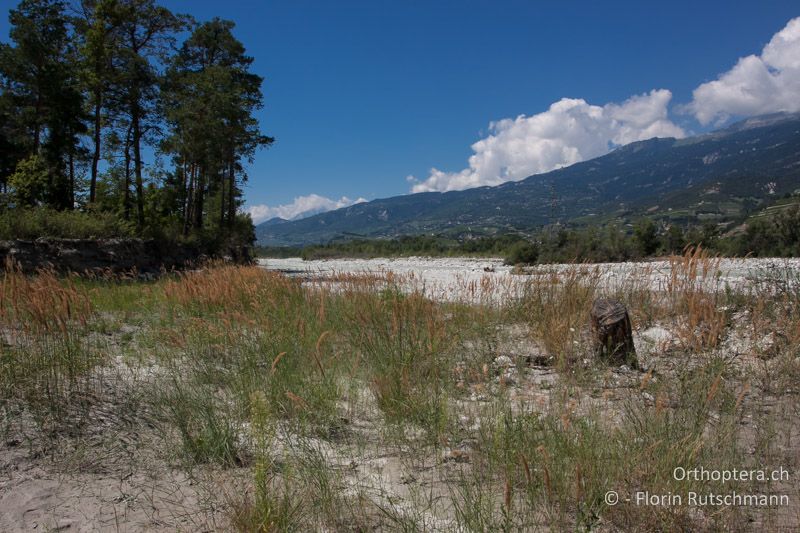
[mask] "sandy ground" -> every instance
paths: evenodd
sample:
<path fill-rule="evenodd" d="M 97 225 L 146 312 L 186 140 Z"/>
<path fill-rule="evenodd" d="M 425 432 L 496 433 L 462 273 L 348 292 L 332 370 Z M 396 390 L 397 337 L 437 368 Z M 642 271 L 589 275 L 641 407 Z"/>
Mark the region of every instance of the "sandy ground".
<path fill-rule="evenodd" d="M 156 429 L 152 415 L 141 399 L 153 387 L 138 376 L 140 369 L 129 367 L 117 356 L 86 395 L 89 410 L 85 417 L 66 411 L 53 430 L 60 436 L 53 439 L 41 438 L 29 416 L 12 413 L 11 429 L 0 442 L 0 532 L 45 531 L 93 532 L 98 531 L 212 531 L 219 515 L 209 495 L 208 484 L 199 484 L 198 479 L 225 480 L 233 488 L 231 475 L 199 470 L 189 475 L 177 462 L 165 460 L 164 442 Z M 69 435 L 80 425 L 79 436 Z"/>
<path fill-rule="evenodd" d="M 16 453 L 5 449 L 0 467 L 4 472 L 0 485 L 0 530 L 5 532 L 20 531 L 161 531 L 190 530 L 197 526 L 202 507 L 201 498 L 185 474 L 164 468 L 152 476 L 142 468 L 134 468 L 135 472 L 63 472 L 56 466 L 44 461 L 31 461 L 24 449 Z"/>
<path fill-rule="evenodd" d="M 196 471 L 189 475 L 156 451 L 163 445 L 151 428 L 124 423 L 132 403 L 111 400 L 111 412 L 104 416 L 114 423 L 104 423 L 102 413 L 93 419 L 92 437 L 52 456 L 53 450 L 43 449 L 23 438 L 0 441 L 0 531 L 225 531 L 219 501 L 238 494 L 238 481 L 250 475 L 247 469 L 225 473 Z M 354 441 L 373 445 L 317 442 L 318 450 L 341 475 L 339 490 L 361 494 L 399 515 L 418 513 L 425 499 L 447 497 L 448 478 L 455 476 L 469 455 L 470 444 L 453 442 L 434 455 L 409 459 L 398 449 L 382 445 L 380 415 L 374 408 L 365 410 L 349 422 Z M 481 288 L 491 284 L 491 293 L 505 298 L 520 290 L 527 279 L 541 273 L 566 271 L 570 265 L 549 265 L 529 269 L 521 276 L 499 259 L 431 258 L 305 261 L 293 258 L 260 260 L 261 267 L 310 280 L 324 280 L 343 273 L 388 274 L 400 276 L 409 287 L 422 288 L 432 298 L 447 301 L 482 301 Z M 525 340 L 525 333 L 511 328 L 502 337 L 505 341 L 492 349 L 492 377 L 485 387 L 477 385 L 459 404 L 462 425 L 469 427 L 476 423 L 483 405 L 501 388 L 509 387 L 513 404 L 545 406 L 558 375 L 552 368 L 520 363 L 540 356 L 538 348 Z M 800 279 L 800 260 L 724 260 L 708 279 L 735 287 L 751 285 L 770 277 Z M 611 287 L 633 276 L 645 277 L 650 288 L 663 289 L 670 279 L 670 264 L 665 261 L 584 266 L 588 269 L 597 269 L 604 285 Z M 640 397 L 640 372 L 613 370 L 608 383 L 582 400 L 588 406 L 601 407 L 611 413 L 616 405 L 630 397 Z M 666 351 L 674 334 L 657 325 L 634 333 L 638 352 L 647 365 L 667 376 L 675 362 Z M 450 517 L 424 511 L 420 521 L 432 530 L 448 530 Z M 730 338 L 723 347 L 728 353 L 752 352 L 757 339 Z M 800 440 L 797 427 L 787 428 L 786 443 Z M 784 523 L 797 524 L 798 516 L 781 518 Z M 795 499 L 800 489 L 795 486 L 789 491 Z"/>

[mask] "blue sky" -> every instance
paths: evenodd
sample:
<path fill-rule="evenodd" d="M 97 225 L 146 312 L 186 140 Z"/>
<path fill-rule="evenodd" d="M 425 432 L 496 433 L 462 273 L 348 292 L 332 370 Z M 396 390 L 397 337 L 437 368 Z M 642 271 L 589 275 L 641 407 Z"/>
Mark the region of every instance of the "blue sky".
<path fill-rule="evenodd" d="M 729 89 L 758 82 L 758 65 L 735 67 L 740 58 L 753 54 L 760 60 L 764 48 L 800 11 L 796 1 L 725 2 L 413 1 L 321 1 L 163 0 L 164 5 L 202 20 L 217 16 L 237 22 L 235 33 L 255 59 L 254 70 L 264 77 L 265 108 L 259 115 L 264 131 L 278 139 L 273 147 L 257 154 L 246 190 L 247 203 L 261 218 L 278 214 L 291 216 L 302 210 L 330 207 L 360 198 L 373 199 L 422 190 L 443 190 L 501 182 L 599 155 L 613 146 L 650 135 L 690 134 L 778 104 L 732 101 Z M 773 62 L 762 60 L 764 72 L 782 76 L 761 100 L 800 102 L 800 65 L 789 64 L 800 52 L 792 42 L 772 54 Z M 692 104 L 694 90 L 714 80 L 703 101 Z M 558 130 L 565 121 L 575 122 L 571 133 Z M 8 26 L 4 19 L 0 31 L 7 36 Z M 296 197 L 315 196 L 293 204 Z"/>

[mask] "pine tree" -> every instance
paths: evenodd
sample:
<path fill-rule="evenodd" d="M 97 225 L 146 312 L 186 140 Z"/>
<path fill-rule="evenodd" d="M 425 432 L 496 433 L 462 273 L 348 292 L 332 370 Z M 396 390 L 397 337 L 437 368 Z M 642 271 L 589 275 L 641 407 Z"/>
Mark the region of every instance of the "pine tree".
<path fill-rule="evenodd" d="M 135 219 L 140 234 L 177 233 L 182 222 L 184 234 L 203 231 L 220 243 L 233 234 L 252 238 L 252 222 L 237 214 L 246 177 L 244 165 L 260 146 L 269 146 L 274 140 L 262 134 L 253 113 L 262 106 L 261 78 L 250 71 L 253 60 L 233 34 L 234 23 L 217 19 L 196 26 L 188 16 L 175 15 L 152 0 L 74 0 L 69 6 L 74 16 L 67 16 L 67 0 L 23 0 L 10 12 L 11 42 L 0 46 L 0 190 L 6 200 L 0 208 L 47 206 L 58 209 L 73 209 L 85 196 L 92 211 L 114 211 L 127 220 Z M 173 156 L 174 168 L 165 171 L 158 163 L 146 167 L 142 154 L 146 144 Z M 176 37 L 186 28 L 194 31 L 178 51 Z M 146 172 L 153 178 L 145 183 Z"/>
<path fill-rule="evenodd" d="M 4 141 L 16 149 L 17 153 L 9 159 L 17 163 L 33 157 L 41 158 L 47 165 L 48 177 L 47 193 L 43 201 L 55 208 L 64 209 L 74 207 L 76 184 L 75 163 L 81 152 L 79 136 L 86 130 L 83 121 L 83 98 L 76 75 L 76 51 L 71 42 L 64 2 L 59 0 L 23 0 L 17 8 L 10 11 L 9 20 L 12 27 L 10 35 L 15 46 L 5 45 L 0 50 L 0 73 L 5 111 L 9 122 L 3 128 Z"/>
<path fill-rule="evenodd" d="M 136 218 L 139 229 L 145 226 L 144 205 L 144 190 L 142 144 L 159 129 L 158 108 L 160 74 L 156 66 L 168 60 L 168 56 L 175 43 L 175 33 L 186 27 L 187 19 L 174 14 L 166 8 L 158 5 L 152 0 L 120 0 L 116 3 L 115 14 L 119 35 L 118 75 L 115 80 L 119 102 L 125 110 L 130 133 L 130 150 L 132 154 L 135 184 Z"/>
<path fill-rule="evenodd" d="M 79 46 L 82 83 L 85 89 L 90 110 L 92 143 L 91 156 L 91 169 L 88 200 L 91 205 L 96 200 L 99 165 L 102 156 L 102 143 L 103 131 L 108 120 L 108 94 L 116 76 L 115 60 L 119 55 L 119 39 L 117 9 L 117 0 L 80 0 L 80 16 L 76 18 L 76 32 L 80 42 Z"/>
<path fill-rule="evenodd" d="M 263 79 L 249 71 L 253 59 L 245 54 L 244 46 L 232 34 L 234 23 L 215 19 L 197 27 L 174 59 L 168 74 L 164 100 L 171 131 L 164 148 L 174 153 L 185 196 L 183 204 L 185 231 L 202 229 L 209 195 L 214 195 L 218 209 L 217 227 L 221 230 L 233 227 L 241 193 L 236 181 L 243 183 L 242 160 L 251 158 L 257 148 L 271 144 L 273 139 L 262 134 L 252 113 L 262 106 L 263 98 L 260 87 Z"/>

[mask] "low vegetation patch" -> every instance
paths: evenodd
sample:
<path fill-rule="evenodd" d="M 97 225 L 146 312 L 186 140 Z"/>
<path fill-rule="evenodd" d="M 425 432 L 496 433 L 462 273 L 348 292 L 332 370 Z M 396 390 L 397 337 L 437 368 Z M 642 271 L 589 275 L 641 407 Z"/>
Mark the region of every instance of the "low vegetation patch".
<path fill-rule="evenodd" d="M 155 477 L 177 469 L 208 502 L 202 528 L 248 531 L 303 531 L 319 529 L 504 530 L 744 531 L 796 526 L 798 487 L 793 481 L 723 483 L 718 479 L 676 479 L 675 470 L 796 469 L 797 449 L 791 437 L 800 426 L 795 391 L 800 323 L 796 277 L 787 271 L 736 290 L 719 286 L 714 274 L 718 259 L 701 249 L 671 258 L 672 276 L 667 286 L 654 289 L 636 277 L 609 286 L 595 267 L 580 265 L 530 276 L 518 298 L 497 303 L 438 302 L 401 277 L 342 274 L 310 283 L 253 267 L 221 265 L 144 282 L 122 277 L 88 279 L 60 278 L 46 271 L 29 277 L 10 267 L 3 273 L 0 313 L 5 340 L 0 348 L 0 401 L 4 442 L 26 443 L 33 462 L 43 450 L 64 460 L 95 465 L 97 471 L 147 455 Z M 587 316 L 594 300 L 602 296 L 625 301 L 632 316 L 641 370 L 610 366 L 593 358 Z M 655 505 L 638 503 L 637 496 L 731 492 L 788 495 L 794 504 L 782 507 Z M 124 455 L 106 441 L 92 440 L 102 427 L 133 442 Z M 616 491 L 621 501 L 608 500 L 608 491 Z"/>

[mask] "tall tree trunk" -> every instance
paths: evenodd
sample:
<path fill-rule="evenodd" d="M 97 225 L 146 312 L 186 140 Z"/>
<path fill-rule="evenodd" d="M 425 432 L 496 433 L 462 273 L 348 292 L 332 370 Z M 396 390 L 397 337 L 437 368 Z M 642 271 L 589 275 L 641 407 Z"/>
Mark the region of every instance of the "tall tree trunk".
<path fill-rule="evenodd" d="M 33 142 L 33 153 L 34 155 L 38 154 L 40 146 L 41 126 L 41 116 L 42 100 L 41 89 L 37 90 L 37 95 L 35 107 L 34 137 Z"/>
<path fill-rule="evenodd" d="M 229 174 L 229 182 L 228 207 L 229 211 L 228 216 L 228 224 L 230 228 L 233 228 L 235 222 L 236 212 L 235 177 L 235 160 L 231 156 Z"/>
<path fill-rule="evenodd" d="M 221 169 L 220 174 L 220 208 L 219 228 L 220 234 L 225 226 L 225 216 L 226 212 L 225 205 L 225 171 Z"/>
<path fill-rule="evenodd" d="M 131 173 L 130 169 L 131 163 L 130 149 L 131 145 L 131 126 L 130 124 L 126 133 L 124 154 L 125 158 L 125 171 L 124 194 L 123 198 L 124 206 L 124 216 L 125 220 L 130 220 L 130 190 L 131 178 L 130 180 Z"/>
<path fill-rule="evenodd" d="M 188 176 L 189 184 L 186 193 L 186 205 L 184 215 L 184 229 L 183 231 L 184 235 L 188 235 L 190 231 L 193 218 L 193 208 L 194 204 L 193 200 L 195 184 L 195 164 L 190 164 L 188 170 Z"/>
<path fill-rule="evenodd" d="M 195 183 L 195 195 L 193 227 L 198 230 L 202 229 L 203 225 L 204 196 L 205 180 L 205 168 L 199 167 Z"/>
<path fill-rule="evenodd" d="M 92 159 L 91 175 L 89 201 L 90 203 L 94 203 L 96 199 L 96 190 L 98 174 L 98 169 L 101 149 L 102 103 L 102 92 L 96 89 L 95 94 L 94 121 L 94 149 Z"/>
<path fill-rule="evenodd" d="M 137 224 L 140 229 L 144 227 L 144 197 L 142 171 L 141 148 L 140 111 L 138 102 L 135 102 L 132 107 L 132 111 L 131 115 L 133 132 L 134 168 L 135 176 L 137 216 Z"/>
<path fill-rule="evenodd" d="M 186 234 L 186 214 L 188 206 L 187 198 L 188 190 L 188 183 L 187 164 L 184 158 L 181 162 L 181 178 L 180 203 L 181 201 L 180 210 L 180 214 L 183 221 L 183 233 Z"/>
<path fill-rule="evenodd" d="M 75 176 L 74 157 L 74 153 L 72 147 L 70 149 L 68 158 L 69 162 L 69 187 L 68 196 L 69 204 L 68 209 L 73 211 L 75 204 Z"/>

